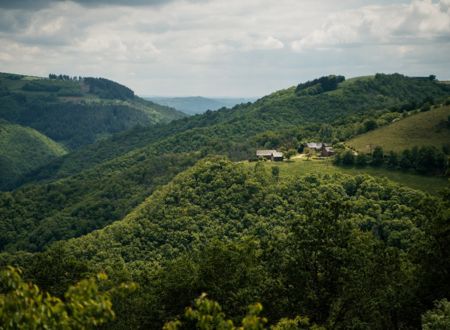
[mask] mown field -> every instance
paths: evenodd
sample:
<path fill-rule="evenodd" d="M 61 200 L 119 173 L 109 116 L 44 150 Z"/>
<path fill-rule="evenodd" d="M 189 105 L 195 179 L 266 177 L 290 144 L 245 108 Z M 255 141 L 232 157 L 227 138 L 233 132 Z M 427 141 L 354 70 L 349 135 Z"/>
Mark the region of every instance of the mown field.
<path fill-rule="evenodd" d="M 311 160 L 295 159 L 295 160 L 280 162 L 263 162 L 264 166 L 269 170 L 274 166 L 280 167 L 280 178 L 287 177 L 315 174 L 340 174 L 355 175 L 366 174 L 377 177 L 383 177 L 411 188 L 421 190 L 436 195 L 443 189 L 450 185 L 448 178 L 440 177 L 424 176 L 398 171 L 393 171 L 382 168 L 364 167 L 366 168 L 347 168 L 334 166 L 330 160 Z M 245 166 L 255 166 L 255 162 L 244 162 Z"/>
<path fill-rule="evenodd" d="M 444 143 L 450 143 L 450 130 L 446 125 L 450 112 L 450 106 L 442 106 L 432 109 L 431 111 L 414 114 L 391 124 L 358 136 L 348 141 L 346 144 L 358 151 L 365 152 L 370 152 L 371 147 L 380 146 L 386 151 L 393 151 L 400 152 L 406 149 L 410 149 L 415 146 L 433 145 L 440 149 Z"/>

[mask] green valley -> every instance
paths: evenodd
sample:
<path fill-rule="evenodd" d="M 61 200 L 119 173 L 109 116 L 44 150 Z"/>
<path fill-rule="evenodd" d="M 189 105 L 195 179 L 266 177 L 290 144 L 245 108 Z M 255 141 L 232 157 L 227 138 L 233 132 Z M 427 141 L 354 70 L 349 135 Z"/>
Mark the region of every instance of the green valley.
<path fill-rule="evenodd" d="M 279 180 L 259 163 L 252 167 L 233 163 L 221 158 L 207 158 L 180 174 L 169 184 L 159 189 L 121 220 L 82 237 L 52 245 L 46 252 L 35 254 L 3 254 L 0 261 L 23 267 L 25 276 L 55 295 L 66 290 L 67 286 L 82 278 L 85 273 L 108 272 L 111 286 L 132 280 L 139 285 L 137 291 L 125 297 L 119 295 L 111 297 L 118 317 L 108 328 L 160 328 L 168 319 L 174 319 L 203 292 L 207 292 L 210 298 L 219 302 L 225 312 L 236 320 L 246 315 L 246 306 L 257 301 L 265 307 L 263 315 L 275 323 L 282 318 L 308 317 L 312 322 L 325 327 L 348 328 L 354 325 L 369 324 L 377 328 L 396 327 L 415 328 L 420 321 L 420 314 L 429 307 L 428 295 L 446 294 L 449 289 L 446 279 L 448 259 L 442 258 L 449 233 L 441 226 L 447 222 L 448 206 L 442 200 L 408 188 L 368 176 L 324 175 L 306 175 Z M 388 318 L 394 301 L 398 315 L 397 319 Z M 336 308 L 350 317 L 340 318 L 335 315 Z M 51 266 L 41 269 L 43 260 Z"/>

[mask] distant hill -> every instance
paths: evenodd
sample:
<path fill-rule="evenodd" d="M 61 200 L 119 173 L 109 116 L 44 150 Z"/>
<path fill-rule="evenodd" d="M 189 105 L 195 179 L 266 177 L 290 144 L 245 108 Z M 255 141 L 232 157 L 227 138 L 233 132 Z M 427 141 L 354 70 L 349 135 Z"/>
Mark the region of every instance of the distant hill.
<path fill-rule="evenodd" d="M 0 118 L 15 123 L 33 128 L 71 149 L 75 149 L 124 130 L 137 126 L 149 126 L 159 123 L 166 123 L 172 120 L 182 118 L 184 114 L 171 108 L 158 105 L 135 96 L 133 91 L 126 87 L 115 82 L 102 78 L 73 78 L 66 76 L 50 75 L 50 78 L 33 77 L 6 73 L 0 73 Z"/>
<path fill-rule="evenodd" d="M 450 144 L 450 128 L 449 124 L 450 110 L 450 106 L 438 107 L 426 112 L 421 112 L 411 115 L 392 123 L 356 137 L 348 141 L 346 144 L 361 152 L 368 152 L 375 146 L 381 146 L 386 151 L 394 151 L 398 152 L 406 149 L 410 149 L 415 146 L 434 146 L 441 149 L 444 144 Z"/>
<path fill-rule="evenodd" d="M 252 102 L 256 101 L 256 98 L 207 98 L 199 96 L 191 97 L 159 97 L 146 97 L 144 98 L 155 103 L 171 107 L 190 115 L 199 114 L 206 112 L 208 110 L 217 110 L 224 107 L 233 107 L 238 104 Z"/>
<path fill-rule="evenodd" d="M 67 153 L 67 151 L 60 145 L 34 129 L 10 123 L 0 119 L 0 189 L 5 188 L 23 175 L 49 162 L 54 159 Z"/>

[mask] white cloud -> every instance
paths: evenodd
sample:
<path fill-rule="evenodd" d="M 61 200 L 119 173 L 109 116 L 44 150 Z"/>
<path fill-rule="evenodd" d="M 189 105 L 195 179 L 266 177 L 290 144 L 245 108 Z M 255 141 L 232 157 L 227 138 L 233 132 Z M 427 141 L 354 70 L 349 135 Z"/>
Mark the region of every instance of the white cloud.
<path fill-rule="evenodd" d="M 415 43 L 420 42 L 424 39 L 430 39 L 442 37 L 450 38 L 450 0 L 435 2 L 428 0 L 416 0 L 409 4 L 400 4 L 380 6 L 368 6 L 353 10 L 344 11 L 334 15 L 330 15 L 322 26 L 298 40 L 293 41 L 291 45 L 295 51 L 303 51 L 311 49 L 326 49 L 377 43 L 383 44 L 388 43 L 394 44 Z"/>
<path fill-rule="evenodd" d="M 254 45 L 254 49 L 269 50 L 281 49 L 284 48 L 284 43 L 278 39 L 272 36 L 268 36 L 268 37 L 261 40 L 256 41 Z"/>

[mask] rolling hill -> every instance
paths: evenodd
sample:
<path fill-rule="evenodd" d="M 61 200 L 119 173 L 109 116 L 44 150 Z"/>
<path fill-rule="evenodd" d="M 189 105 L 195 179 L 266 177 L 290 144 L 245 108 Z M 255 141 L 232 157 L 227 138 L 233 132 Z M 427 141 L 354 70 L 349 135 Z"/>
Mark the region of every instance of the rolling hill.
<path fill-rule="evenodd" d="M 251 104 L 238 105 L 230 109 L 224 109 L 174 121 L 166 124 L 156 126 L 151 129 L 139 128 L 117 134 L 112 138 L 76 151 L 36 173 L 25 181 L 65 177 L 125 154 L 133 150 L 154 144 L 160 153 L 195 151 L 201 150 L 205 153 L 228 155 L 232 160 L 240 160 L 252 157 L 257 147 L 277 148 L 282 145 L 294 148 L 303 140 L 320 138 L 319 132 L 322 125 L 327 124 L 332 126 L 333 134 L 343 142 L 358 134 L 366 118 L 377 118 L 390 113 L 399 114 L 398 109 L 405 106 L 416 106 L 431 98 L 441 102 L 450 95 L 450 86 L 425 78 L 411 78 L 397 74 L 390 75 L 378 74 L 374 76 L 350 79 L 337 84 L 332 90 L 324 91 L 315 88 L 315 93 L 300 91 L 295 86 L 266 96 Z"/>
<path fill-rule="evenodd" d="M 34 128 L 43 134 L 72 150 L 107 137 L 114 133 L 129 129 L 138 125 L 143 126 L 149 126 L 159 123 L 164 123 L 184 117 L 184 114 L 171 108 L 158 105 L 135 96 L 133 91 L 124 86 L 112 81 L 101 78 L 87 78 L 50 75 L 51 79 L 4 73 L 0 73 L 0 118 L 10 122 Z"/>
<path fill-rule="evenodd" d="M 295 148 L 302 141 L 330 137 L 337 141 L 346 141 L 362 132 L 368 120 L 386 123 L 429 102 L 441 103 L 450 96 L 450 87 L 432 79 L 379 74 L 346 80 L 340 76 L 327 76 L 276 92 L 255 102 L 146 127 L 136 127 L 79 148 L 30 173 L 11 191 L 0 193 L 0 266 L 13 265 L 21 267 L 25 281 L 33 281 L 46 291 L 60 297 L 70 284 L 104 271 L 109 277 L 105 284 L 118 319 L 107 325 L 112 329 L 159 329 L 167 320 L 179 318 L 194 299 L 204 292 L 223 306 L 223 312 L 240 320 L 248 311 L 247 306 L 260 301 L 265 307 L 263 317 L 289 325 L 312 322 L 327 328 L 415 329 L 420 327 L 421 315 L 432 307 L 433 301 L 450 296 L 448 280 L 449 259 L 448 200 L 355 171 L 335 171 L 324 163 L 326 169 L 282 166 L 277 169 L 273 164 L 232 162 L 250 158 L 257 148 Z M 81 97 L 103 102 L 128 102 L 133 92 L 104 80 L 94 80 Z M 120 293 L 121 284 L 132 281 L 139 285 L 129 294 Z M 258 303 L 249 309 L 252 314 L 262 309 Z M 221 315 L 221 308 L 211 304 L 215 315 Z M 411 174 L 399 180 L 415 180 Z M 60 85 L 66 80 L 52 78 Z M 34 85 L 25 89 L 41 89 Z"/>
<path fill-rule="evenodd" d="M 28 133 L 16 143 L 9 143 L 0 153 L 3 169 L 0 173 L 0 189 L 5 189 L 12 186 L 20 178 L 66 152 L 43 152 L 44 136 L 47 140 L 61 145 L 62 150 L 72 151 L 81 147 L 107 138 L 116 133 L 130 129 L 137 126 L 147 127 L 185 117 L 186 115 L 171 108 L 158 105 L 135 96 L 133 91 L 124 86 L 109 80 L 101 78 L 72 78 L 65 76 L 49 75 L 52 79 L 4 73 L 0 73 L 0 119 L 19 126 L 8 126 L 17 128 L 20 126 L 29 128 Z M 37 131 L 41 134 L 34 144 L 30 141 L 32 137 L 37 137 Z M 36 143 L 42 144 L 33 150 Z M 25 148 L 27 143 L 30 148 Z M 24 143 L 26 137 L 28 142 Z"/>
<path fill-rule="evenodd" d="M 22 182 L 28 184 L 10 193 L 0 195 L 0 208 L 8 210 L 0 222 L 4 235 L 0 240 L 0 246 L 9 250 L 41 250 L 54 241 L 82 235 L 119 219 L 162 183 L 168 182 L 179 172 L 197 160 L 211 154 L 227 155 L 234 160 L 248 159 L 259 146 L 277 147 L 281 145 L 296 146 L 301 139 L 316 138 L 322 125 L 331 123 L 336 132 L 351 130 L 355 133 L 366 118 L 391 113 L 385 107 L 403 105 L 413 99 L 422 100 L 427 97 L 444 98 L 450 93 L 437 82 L 410 78 L 398 75 L 383 76 L 349 80 L 339 84 L 336 89 L 313 95 L 300 95 L 292 88 L 274 93 L 250 105 L 243 105 L 195 116 L 148 128 L 138 128 L 117 134 L 112 137 L 68 154 L 29 174 Z M 31 224 L 27 221 L 31 218 L 36 220 Z M 395 87 L 403 92 L 395 93 Z"/>
<path fill-rule="evenodd" d="M 433 243 L 435 253 L 440 252 L 430 228 L 439 228 L 438 224 L 445 219 L 444 202 L 417 191 L 367 176 L 320 175 L 278 179 L 257 165 L 251 169 L 217 157 L 203 160 L 179 175 L 127 214 L 123 220 L 87 235 L 52 246 L 42 255 L 19 255 L 26 269 L 50 292 L 61 287 L 60 282 L 84 272 L 106 271 L 114 284 L 130 279 L 140 284 L 136 293 L 117 297 L 114 306 L 118 319 L 109 327 L 113 329 L 132 327 L 157 329 L 169 318 L 174 318 L 202 292 L 207 292 L 211 298 L 219 301 L 225 312 L 240 316 L 250 302 L 259 301 L 266 307 L 264 315 L 276 320 L 300 309 L 315 322 L 322 324 L 334 323 L 336 327 L 344 329 L 357 322 L 374 325 L 405 324 L 421 322 L 414 313 L 427 307 L 419 305 L 422 298 L 430 289 L 411 287 L 411 282 L 425 284 L 432 280 L 436 289 L 446 289 L 445 274 L 439 277 L 446 264 L 432 262 L 434 254 L 422 253 L 424 245 Z M 333 318 L 336 305 L 352 318 Z M 397 319 L 389 318 L 393 298 L 397 300 Z M 41 265 L 44 260 L 53 266 L 43 271 Z M 75 271 L 62 272 L 70 265 L 77 267 Z M 54 276 L 59 280 L 54 284 L 48 279 Z"/>
<path fill-rule="evenodd" d="M 376 146 L 380 146 L 386 151 L 393 151 L 400 152 L 406 149 L 410 149 L 416 146 L 434 146 L 440 149 L 446 144 L 450 144 L 450 128 L 449 124 L 450 110 L 450 106 L 436 107 L 429 111 L 416 113 L 394 122 L 388 125 L 358 136 L 346 142 L 347 145 L 358 151 L 368 153 Z"/>
<path fill-rule="evenodd" d="M 31 128 L 9 123 L 0 119 L 0 174 L 0 189 L 6 189 L 10 183 L 11 185 L 22 176 L 60 156 L 65 155 L 67 152 L 64 147 L 35 130 Z"/>

